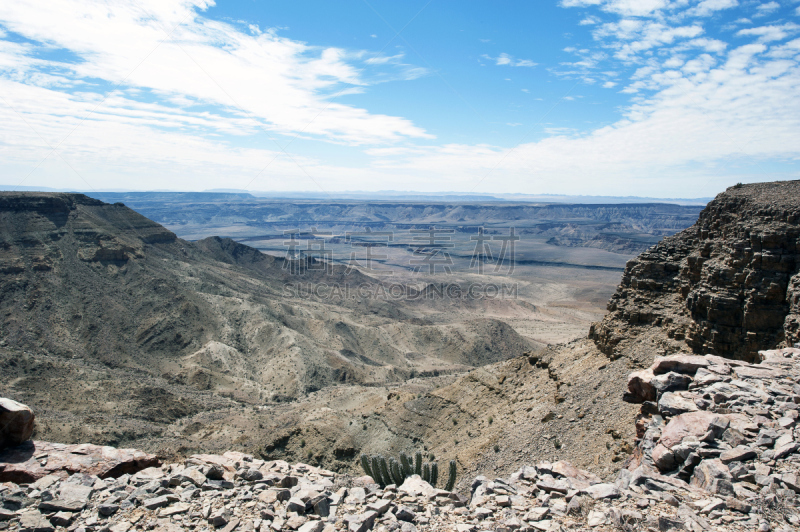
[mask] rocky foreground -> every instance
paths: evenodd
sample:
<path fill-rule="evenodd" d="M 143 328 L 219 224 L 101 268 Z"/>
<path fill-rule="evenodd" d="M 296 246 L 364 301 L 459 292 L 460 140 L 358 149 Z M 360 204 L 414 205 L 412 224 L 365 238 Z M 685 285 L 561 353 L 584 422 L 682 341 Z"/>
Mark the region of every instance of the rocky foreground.
<path fill-rule="evenodd" d="M 642 402 L 642 412 L 637 419 L 638 446 L 613 484 L 563 461 L 525 466 L 506 479 L 475 478 L 468 493 L 453 493 L 433 487 L 415 475 L 400 485 L 379 486 L 369 477 L 349 477 L 304 464 L 261 460 L 236 451 L 218 455 L 193 455 L 182 462 L 153 466 L 152 455 L 89 445 L 71 446 L 35 442 L 0 453 L 0 514 L 0 530 L 39 532 L 125 532 L 153 530 L 334 532 L 421 531 L 674 530 L 770 531 L 800 529 L 800 426 L 800 348 L 760 352 L 762 363 L 750 364 L 714 356 L 677 355 L 658 358 L 650 368 L 631 375 L 627 400 Z"/>

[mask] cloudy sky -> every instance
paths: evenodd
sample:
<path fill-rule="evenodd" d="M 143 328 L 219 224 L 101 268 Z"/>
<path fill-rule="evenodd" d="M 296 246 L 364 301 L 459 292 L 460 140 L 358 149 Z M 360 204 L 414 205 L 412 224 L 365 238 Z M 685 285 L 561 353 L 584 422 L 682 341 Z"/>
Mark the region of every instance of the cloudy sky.
<path fill-rule="evenodd" d="M 218 1 L 202 0 L 28 0 L 0 3 L 0 184 L 95 190 L 186 190 L 231 189 L 326 192 L 368 190 L 551 193 L 669 197 L 708 197 L 737 182 L 800 179 L 800 0 L 523 0 L 500 2 L 465 0 Z"/>

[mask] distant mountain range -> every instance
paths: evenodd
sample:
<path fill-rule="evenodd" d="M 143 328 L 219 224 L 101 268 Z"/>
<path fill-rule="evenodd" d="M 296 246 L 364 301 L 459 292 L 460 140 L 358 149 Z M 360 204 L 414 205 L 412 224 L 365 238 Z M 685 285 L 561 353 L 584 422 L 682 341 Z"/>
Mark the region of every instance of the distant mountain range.
<path fill-rule="evenodd" d="M 326 200 L 407 201 L 424 202 L 428 201 L 469 202 L 565 203 L 578 204 L 620 204 L 643 203 L 665 203 L 683 205 L 704 205 L 711 201 L 712 197 L 690 198 L 662 198 L 631 196 L 602 196 L 555 194 L 487 194 L 455 192 L 451 191 L 428 193 L 409 191 L 351 191 L 326 193 L 319 191 L 253 191 L 237 189 L 213 189 L 199 192 L 162 190 L 156 191 L 136 191 L 116 189 L 93 191 L 62 189 L 34 186 L 0 185 L 1 191 L 81 192 L 91 197 L 105 196 L 110 193 L 128 195 L 132 198 L 144 199 L 156 195 L 176 198 L 209 199 L 213 198 L 224 199 L 228 194 L 232 198 L 259 198 L 324 201 Z"/>

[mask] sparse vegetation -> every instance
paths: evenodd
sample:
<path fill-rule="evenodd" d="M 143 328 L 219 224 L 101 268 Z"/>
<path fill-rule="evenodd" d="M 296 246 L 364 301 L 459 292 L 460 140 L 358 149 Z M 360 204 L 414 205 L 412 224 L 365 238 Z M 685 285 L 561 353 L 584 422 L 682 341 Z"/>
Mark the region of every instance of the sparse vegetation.
<path fill-rule="evenodd" d="M 360 455 L 360 464 L 365 473 L 383 488 L 391 484 L 400 485 L 413 474 L 417 474 L 424 480 L 435 487 L 438 482 L 438 462 L 422 462 L 422 453 L 417 451 L 413 459 L 404 453 L 400 453 L 399 461 L 391 457 L 387 460 L 384 456 L 376 455 L 371 457 L 364 454 Z M 451 491 L 455 485 L 457 468 L 454 460 L 449 462 L 448 473 L 448 479 L 445 485 L 446 491 Z"/>

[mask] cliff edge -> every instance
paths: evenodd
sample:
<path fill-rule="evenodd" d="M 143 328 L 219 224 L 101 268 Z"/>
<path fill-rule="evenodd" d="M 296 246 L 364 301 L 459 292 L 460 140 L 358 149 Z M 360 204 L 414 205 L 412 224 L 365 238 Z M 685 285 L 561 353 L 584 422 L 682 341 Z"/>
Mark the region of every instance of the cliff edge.
<path fill-rule="evenodd" d="M 718 195 L 701 213 L 695 225 L 662 241 L 627 264 L 621 283 L 608 304 L 609 315 L 591 327 L 590 336 L 604 353 L 613 358 L 625 356 L 647 365 L 654 350 L 665 354 L 683 351 L 756 361 L 759 350 L 791 346 L 800 339 L 800 180 L 735 186 Z"/>

